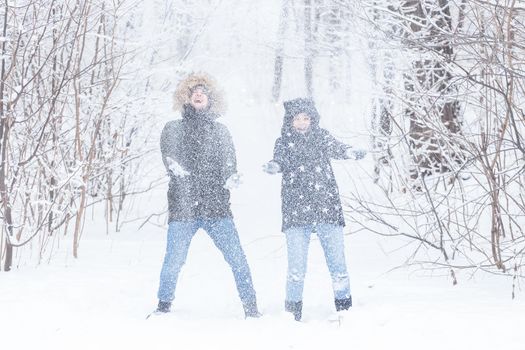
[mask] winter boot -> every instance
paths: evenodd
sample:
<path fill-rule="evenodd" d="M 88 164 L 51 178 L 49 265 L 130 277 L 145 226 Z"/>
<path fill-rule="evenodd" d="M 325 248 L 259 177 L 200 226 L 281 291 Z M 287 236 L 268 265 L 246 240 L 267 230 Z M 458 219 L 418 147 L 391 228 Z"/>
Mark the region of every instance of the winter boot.
<path fill-rule="evenodd" d="M 352 305 L 352 299 L 350 295 L 348 298 L 340 299 L 335 299 L 335 303 L 336 311 L 341 311 L 348 310 Z"/>
<path fill-rule="evenodd" d="M 256 301 L 244 304 L 243 305 L 243 306 L 245 314 L 245 318 L 257 318 L 261 316 L 263 316 L 258 312 L 257 303 L 255 302 Z"/>
<path fill-rule="evenodd" d="M 169 313 L 170 311 L 171 306 L 171 302 L 167 302 L 159 301 L 158 306 L 156 310 L 157 313 Z"/>
<path fill-rule="evenodd" d="M 285 311 L 289 312 L 293 314 L 296 321 L 300 321 L 302 317 L 302 305 L 303 305 L 302 301 L 295 302 L 291 301 L 285 301 Z"/>

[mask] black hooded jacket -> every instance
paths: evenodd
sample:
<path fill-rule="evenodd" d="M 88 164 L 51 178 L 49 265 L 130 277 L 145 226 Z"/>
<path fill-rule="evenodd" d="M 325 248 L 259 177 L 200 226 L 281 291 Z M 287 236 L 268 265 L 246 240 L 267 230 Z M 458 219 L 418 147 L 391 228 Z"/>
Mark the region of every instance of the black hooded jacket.
<path fill-rule="evenodd" d="M 160 143 L 163 161 L 170 176 L 168 192 L 169 221 L 185 221 L 197 219 L 209 219 L 231 217 L 230 202 L 230 191 L 224 188 L 225 183 L 229 176 L 236 173 L 236 160 L 234 147 L 230 133 L 224 125 L 215 121 L 218 115 L 209 111 L 199 113 L 190 105 L 184 105 L 182 119 L 168 122 L 162 131 Z M 169 169 L 167 156 L 180 164 L 190 175 L 182 177 L 173 175 Z"/>
<path fill-rule="evenodd" d="M 283 232 L 290 228 L 325 223 L 344 226 L 345 224 L 337 185 L 329 159 L 347 159 L 346 150 L 351 147 L 338 141 L 326 130 L 319 127 L 319 115 L 312 100 L 308 99 L 295 99 L 284 103 L 285 113 L 281 135 L 276 141 L 274 149 L 274 161 L 280 165 L 282 173 L 282 187 L 281 191 L 282 207 L 282 228 Z M 302 112 L 308 114 L 312 120 L 309 130 L 304 134 L 297 132 L 292 125 L 294 116 Z"/>

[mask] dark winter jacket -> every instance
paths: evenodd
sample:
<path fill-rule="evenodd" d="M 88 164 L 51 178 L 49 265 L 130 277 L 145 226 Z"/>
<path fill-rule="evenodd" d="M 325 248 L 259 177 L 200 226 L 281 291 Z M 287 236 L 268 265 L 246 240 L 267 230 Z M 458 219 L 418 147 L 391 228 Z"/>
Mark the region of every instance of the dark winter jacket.
<path fill-rule="evenodd" d="M 284 103 L 285 113 L 281 136 L 276 141 L 274 149 L 274 161 L 280 165 L 282 173 L 282 188 L 281 192 L 282 206 L 282 228 L 283 232 L 292 227 L 329 223 L 344 226 L 345 224 L 338 189 L 331 165 L 330 159 L 346 159 L 346 150 L 350 147 L 338 141 L 326 130 L 319 127 L 319 115 L 312 101 L 308 99 L 295 99 Z M 310 129 L 304 134 L 299 133 L 293 128 L 292 123 L 294 116 L 302 112 L 307 113 L 311 119 Z"/>
<path fill-rule="evenodd" d="M 234 146 L 229 132 L 225 126 L 215 121 L 217 115 L 210 111 L 198 114 L 191 105 L 184 105 L 182 120 L 169 121 L 165 126 L 161 135 L 161 150 L 164 163 L 170 174 L 166 157 L 170 157 L 191 174 L 184 177 L 175 176 L 171 173 L 168 192 L 169 221 L 183 221 L 201 218 L 205 219 L 231 217 L 230 202 L 230 191 L 224 188 L 225 183 L 229 176 L 236 173 L 236 160 Z"/>

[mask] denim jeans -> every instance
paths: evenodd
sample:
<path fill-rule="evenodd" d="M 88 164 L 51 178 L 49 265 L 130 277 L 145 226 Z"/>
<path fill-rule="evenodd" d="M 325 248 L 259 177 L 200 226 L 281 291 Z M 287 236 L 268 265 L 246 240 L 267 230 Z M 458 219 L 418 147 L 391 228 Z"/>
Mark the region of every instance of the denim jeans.
<path fill-rule="evenodd" d="M 187 255 L 191 240 L 199 228 L 204 229 L 211 238 L 223 255 L 225 260 L 231 267 L 239 295 L 243 305 L 249 305 L 256 302 L 256 298 L 249 267 L 243 250 L 241 246 L 237 230 L 231 218 L 223 218 L 219 219 L 197 219 L 193 221 L 170 221 L 167 236 L 167 242 L 166 253 L 160 276 L 160 284 L 158 292 L 158 300 L 165 302 L 171 302 L 174 298 L 175 291 L 179 273 L 186 260 Z"/>
<path fill-rule="evenodd" d="M 349 279 L 345 260 L 344 247 L 343 227 L 330 224 L 319 224 L 301 227 L 293 227 L 285 231 L 287 244 L 288 262 L 288 268 L 286 290 L 286 300 L 294 302 L 302 301 L 305 274 L 306 274 L 308 250 L 312 232 L 316 231 L 324 252 L 326 261 L 331 277 L 335 299 L 343 299 L 351 297 Z"/>

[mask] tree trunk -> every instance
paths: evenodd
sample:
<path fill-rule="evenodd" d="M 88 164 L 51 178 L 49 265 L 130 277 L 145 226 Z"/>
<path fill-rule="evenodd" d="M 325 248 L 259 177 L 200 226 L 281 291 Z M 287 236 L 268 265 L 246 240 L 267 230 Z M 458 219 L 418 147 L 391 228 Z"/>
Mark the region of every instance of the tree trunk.
<path fill-rule="evenodd" d="M 406 114 L 410 121 L 410 129 L 409 133 L 414 163 L 414 167 L 411 171 L 411 178 L 450 171 L 454 162 L 461 162 L 462 156 L 456 153 L 452 148 L 454 134 L 460 133 L 460 125 L 458 119 L 459 105 L 455 97 L 455 89 L 452 83 L 452 76 L 446 66 L 453 58 L 452 38 L 447 34 L 452 32 L 451 18 L 448 0 L 442 0 L 431 2 L 424 2 L 411 0 L 404 3 L 405 16 L 411 21 L 407 25 L 411 28 L 411 32 L 406 33 L 408 41 L 416 53 L 425 51 L 437 54 L 432 58 L 426 58 L 414 61 L 412 74 L 405 75 L 405 86 L 409 96 L 410 105 L 406 110 Z M 438 125 L 440 123 L 445 126 L 447 131 L 444 135 Z"/>
<path fill-rule="evenodd" d="M 313 46 L 312 23 L 312 0 L 305 0 L 304 16 L 305 24 L 304 28 L 305 34 L 305 49 L 304 68 L 306 91 L 306 93 L 309 98 L 313 98 Z"/>
<path fill-rule="evenodd" d="M 4 270 L 9 271 L 12 265 L 12 258 L 13 248 L 9 239 L 13 232 L 11 212 L 7 186 L 6 183 L 7 149 L 9 133 L 9 119 L 6 112 L 10 108 L 4 104 L 4 97 L 6 77 L 6 59 L 2 59 L 0 69 L 0 150 L 0 200 L 3 206 L 4 222 L 4 226 L 1 231 L 5 236 L 5 251 Z M 7 36 L 7 28 L 9 5 L 5 1 L 2 35 L 5 39 Z M 6 45 L 7 41 L 3 39 L 1 47 L 1 57 L 7 57 L 6 51 L 7 49 Z M 0 250 L 0 258 L 4 252 Z"/>
<path fill-rule="evenodd" d="M 328 26 L 327 39 L 329 46 L 329 84 L 331 89 L 338 89 L 342 87 L 340 82 L 343 69 L 342 68 L 342 57 L 343 48 L 342 44 L 343 40 L 343 35 L 349 31 L 343 24 L 343 18 L 342 14 L 344 10 L 337 4 L 333 4 L 329 9 L 328 18 Z"/>
<path fill-rule="evenodd" d="M 277 102 L 279 98 L 281 90 L 283 70 L 284 58 L 283 60 L 284 48 L 284 38 L 288 22 L 288 0 L 282 0 L 282 6 L 280 19 L 278 31 L 277 44 L 275 57 L 274 72 L 274 81 L 272 89 L 272 98 L 273 102 Z"/>
<path fill-rule="evenodd" d="M 375 151 L 374 182 L 377 183 L 381 176 L 381 172 L 384 167 L 390 165 L 392 156 L 390 148 L 390 139 L 393 128 L 393 114 L 394 104 L 393 102 L 395 78 L 395 66 L 391 55 L 388 50 L 378 50 L 379 36 L 370 42 L 370 50 L 371 54 L 369 58 L 370 69 L 372 73 L 372 79 L 377 95 L 373 97 L 372 107 L 373 146 Z M 373 20 L 378 26 L 388 22 L 388 26 L 384 26 L 384 30 L 390 35 L 394 33 L 394 25 L 391 18 L 390 12 L 386 13 L 379 13 L 377 0 L 375 1 L 372 15 Z M 389 6 L 389 11 L 394 12 L 395 10 Z"/>

